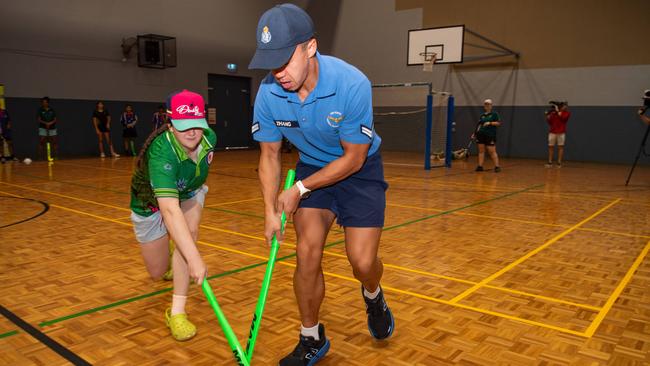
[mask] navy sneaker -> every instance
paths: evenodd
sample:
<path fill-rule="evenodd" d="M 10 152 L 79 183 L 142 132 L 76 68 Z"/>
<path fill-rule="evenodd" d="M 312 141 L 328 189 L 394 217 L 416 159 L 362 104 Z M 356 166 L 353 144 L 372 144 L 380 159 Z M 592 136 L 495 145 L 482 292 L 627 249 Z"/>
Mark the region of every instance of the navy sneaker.
<path fill-rule="evenodd" d="M 477 166 L 475 170 L 476 172 L 480 172 L 484 171 L 484 168 L 481 166 Z"/>
<path fill-rule="evenodd" d="M 279 363 L 280 366 L 310 366 L 314 365 L 324 357 L 330 348 L 330 341 L 326 338 L 323 324 L 319 324 L 319 336 L 320 340 L 316 341 L 313 337 L 306 337 L 301 334 L 299 342 L 292 353 L 283 358 Z"/>
<path fill-rule="evenodd" d="M 393 316 L 384 298 L 383 291 L 380 286 L 380 292 L 375 299 L 368 299 L 364 294 L 364 288 L 361 286 L 362 295 L 365 301 L 366 307 L 367 319 L 369 332 L 375 339 L 380 340 L 387 339 L 392 335 L 395 325 Z"/>

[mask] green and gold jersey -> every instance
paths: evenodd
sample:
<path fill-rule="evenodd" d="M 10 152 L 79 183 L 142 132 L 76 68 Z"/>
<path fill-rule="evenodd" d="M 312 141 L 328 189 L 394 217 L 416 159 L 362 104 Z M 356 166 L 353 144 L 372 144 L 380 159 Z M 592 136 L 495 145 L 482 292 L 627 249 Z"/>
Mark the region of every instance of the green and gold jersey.
<path fill-rule="evenodd" d="M 42 122 L 51 122 L 55 120 L 56 118 L 56 112 L 51 108 L 44 109 L 43 107 L 40 107 L 37 112 L 37 117 L 40 121 L 39 120 L 39 127 L 41 128 L 50 129 L 54 129 L 56 128 L 56 124 L 54 124 L 49 127 L 48 127 Z"/>
<path fill-rule="evenodd" d="M 216 135 L 212 129 L 204 130 L 204 134 L 198 148 L 197 162 L 193 161 L 176 139 L 171 131 L 167 131 L 156 137 L 148 148 L 145 156 L 142 169 L 136 169 L 133 175 L 131 185 L 131 200 L 130 207 L 132 211 L 141 216 L 149 216 L 159 209 L 157 198 L 164 197 L 177 198 L 182 201 L 192 198 L 196 191 L 205 183 L 213 156 L 216 142 Z"/>
<path fill-rule="evenodd" d="M 481 126 L 478 131 L 478 132 L 487 136 L 496 137 L 497 131 L 497 126 L 489 125 L 491 126 L 483 126 L 483 123 L 488 122 L 500 122 L 500 116 L 495 112 L 491 112 L 489 113 L 484 113 L 481 115 L 479 123 Z"/>

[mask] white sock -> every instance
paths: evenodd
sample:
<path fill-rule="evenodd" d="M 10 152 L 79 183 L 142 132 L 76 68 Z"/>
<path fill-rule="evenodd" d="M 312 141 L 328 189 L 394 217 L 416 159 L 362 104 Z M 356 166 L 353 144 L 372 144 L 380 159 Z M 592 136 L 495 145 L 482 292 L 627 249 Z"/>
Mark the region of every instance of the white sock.
<path fill-rule="evenodd" d="M 377 286 L 376 290 L 373 292 L 372 293 L 370 292 L 364 287 L 364 291 L 363 292 L 365 297 L 371 300 L 374 300 L 378 295 L 380 291 L 380 286 Z"/>
<path fill-rule="evenodd" d="M 174 294 L 172 300 L 171 315 L 173 315 L 185 313 L 185 306 L 187 298 L 187 296 L 178 295 Z"/>
<path fill-rule="evenodd" d="M 315 326 L 308 328 L 304 327 L 301 323 L 301 335 L 305 337 L 312 337 L 317 341 L 321 340 L 320 339 L 319 334 L 319 324 L 318 322 Z"/>

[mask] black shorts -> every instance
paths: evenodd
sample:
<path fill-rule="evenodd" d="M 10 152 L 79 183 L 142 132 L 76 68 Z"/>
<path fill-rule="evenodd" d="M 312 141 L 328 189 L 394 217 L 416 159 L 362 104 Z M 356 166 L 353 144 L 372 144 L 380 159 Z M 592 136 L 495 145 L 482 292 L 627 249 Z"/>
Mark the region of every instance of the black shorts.
<path fill-rule="evenodd" d="M 137 132 L 135 128 L 124 128 L 123 131 L 123 137 L 126 138 L 136 138 L 137 136 Z"/>
<path fill-rule="evenodd" d="M 110 132 L 110 131 L 106 124 L 100 123 L 97 124 L 97 128 L 100 132 L 105 133 L 106 133 Z"/>
<path fill-rule="evenodd" d="M 12 133 L 11 129 L 5 128 L 3 126 L 2 131 L 0 138 L 1 139 L 3 139 L 7 141 L 12 141 Z M 1 156 L 1 152 L 0 154 Z"/>
<path fill-rule="evenodd" d="M 337 223 L 344 227 L 384 227 L 386 199 L 385 192 L 388 186 L 384 179 L 382 155 L 378 152 L 367 158 L 361 170 L 349 177 L 330 186 L 314 190 L 309 197 L 301 200 L 299 207 L 328 209 L 337 216 Z M 321 169 L 321 167 L 306 164 L 299 161 L 296 167 L 296 180 L 302 180 Z"/>
<path fill-rule="evenodd" d="M 483 144 L 489 146 L 494 146 L 496 143 L 496 136 L 489 136 L 484 134 L 478 133 L 477 135 L 476 133 L 476 138 L 477 144 Z"/>

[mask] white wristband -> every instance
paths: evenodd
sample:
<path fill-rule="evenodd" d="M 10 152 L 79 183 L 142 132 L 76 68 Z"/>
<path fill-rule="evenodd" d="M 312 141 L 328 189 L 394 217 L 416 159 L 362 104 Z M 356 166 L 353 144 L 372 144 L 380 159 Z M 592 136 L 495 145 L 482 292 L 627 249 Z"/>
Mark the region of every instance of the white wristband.
<path fill-rule="evenodd" d="M 295 183 L 295 184 L 298 188 L 300 193 L 300 197 L 302 197 L 306 194 L 307 194 L 312 191 L 308 189 L 307 189 L 303 184 L 301 180 L 300 180 Z"/>

